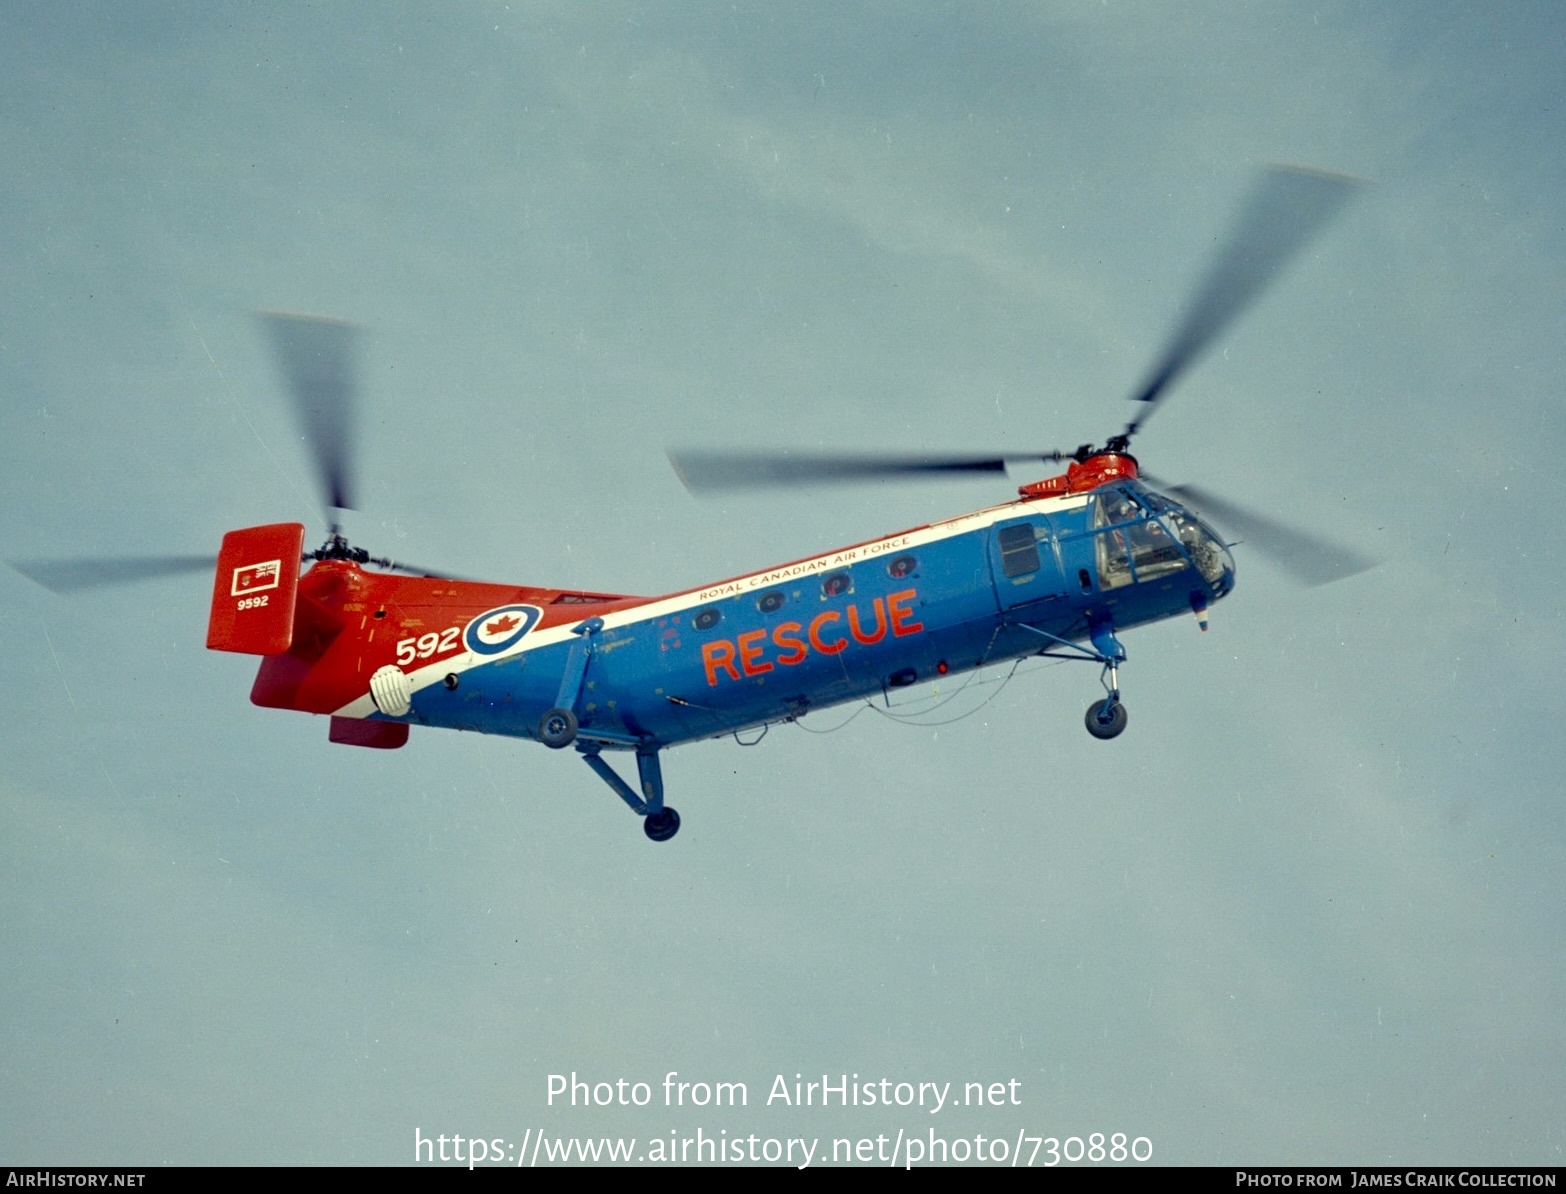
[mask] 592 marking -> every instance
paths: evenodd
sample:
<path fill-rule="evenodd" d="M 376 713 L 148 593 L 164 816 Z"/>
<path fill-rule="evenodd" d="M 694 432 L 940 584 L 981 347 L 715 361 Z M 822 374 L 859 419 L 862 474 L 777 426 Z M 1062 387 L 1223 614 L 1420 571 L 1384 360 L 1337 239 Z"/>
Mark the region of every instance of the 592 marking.
<path fill-rule="evenodd" d="M 457 647 L 461 630 L 461 626 L 453 626 L 442 632 L 431 631 L 419 636 L 406 638 L 397 642 L 396 653 L 397 663 L 401 666 L 406 666 L 420 659 L 427 659 L 438 654 L 443 654 Z"/>

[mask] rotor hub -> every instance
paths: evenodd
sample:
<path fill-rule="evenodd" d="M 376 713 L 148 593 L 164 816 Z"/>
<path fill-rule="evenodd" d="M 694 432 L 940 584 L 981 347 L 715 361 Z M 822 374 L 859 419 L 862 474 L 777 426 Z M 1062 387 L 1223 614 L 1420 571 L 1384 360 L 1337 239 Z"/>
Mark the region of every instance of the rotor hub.
<path fill-rule="evenodd" d="M 1111 481 L 1135 479 L 1139 473 L 1137 459 L 1123 450 L 1115 450 L 1112 442 L 1111 446 L 1070 461 L 1066 473 L 1020 487 L 1018 493 L 1025 498 L 1050 497 L 1089 492 Z"/>
<path fill-rule="evenodd" d="M 380 562 L 371 558 L 366 549 L 354 546 L 341 533 L 334 530 L 324 544 L 313 552 L 306 554 L 305 559 L 320 561 L 332 560 L 345 561 L 359 564 Z"/>

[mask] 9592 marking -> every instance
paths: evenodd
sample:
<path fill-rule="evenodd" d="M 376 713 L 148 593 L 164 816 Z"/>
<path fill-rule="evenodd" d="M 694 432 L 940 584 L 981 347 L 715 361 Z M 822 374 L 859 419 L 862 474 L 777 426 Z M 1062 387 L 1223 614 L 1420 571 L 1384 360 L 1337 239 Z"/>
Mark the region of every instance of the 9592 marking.
<path fill-rule="evenodd" d="M 269 593 L 256 596 L 238 599 L 237 606 L 237 610 L 243 610 L 263 607 L 268 605 L 269 597 Z"/>
<path fill-rule="evenodd" d="M 404 667 L 421 659 L 428 659 L 455 649 L 461 633 L 461 626 L 453 626 L 442 632 L 431 631 L 419 636 L 406 638 L 397 643 L 396 653 L 397 663 Z"/>

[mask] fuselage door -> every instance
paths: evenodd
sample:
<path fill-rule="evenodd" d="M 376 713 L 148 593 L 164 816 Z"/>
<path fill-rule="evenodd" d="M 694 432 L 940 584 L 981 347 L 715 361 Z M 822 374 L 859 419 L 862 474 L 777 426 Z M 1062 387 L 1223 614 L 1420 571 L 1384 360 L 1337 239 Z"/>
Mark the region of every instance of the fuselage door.
<path fill-rule="evenodd" d="M 990 532 L 989 548 L 992 576 L 999 608 L 1004 611 L 1031 604 L 1059 599 L 1067 593 L 1054 534 L 1047 519 L 1040 516 L 997 523 Z"/>

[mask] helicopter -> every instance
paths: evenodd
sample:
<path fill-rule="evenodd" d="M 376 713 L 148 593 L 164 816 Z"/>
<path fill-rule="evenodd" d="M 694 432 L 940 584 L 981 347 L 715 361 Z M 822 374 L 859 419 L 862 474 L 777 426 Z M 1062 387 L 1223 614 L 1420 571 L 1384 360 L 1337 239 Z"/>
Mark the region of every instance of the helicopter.
<path fill-rule="evenodd" d="M 637 816 L 649 840 L 666 842 L 680 830 L 680 814 L 666 802 L 660 755 L 678 744 L 754 731 L 929 680 L 1035 656 L 1097 663 L 1103 692 L 1085 710 L 1085 729 L 1098 740 L 1120 736 L 1129 720 L 1121 695 L 1122 631 L 1192 614 L 1205 631 L 1208 608 L 1235 588 L 1232 547 L 1209 517 L 1270 552 L 1306 584 L 1338 579 L 1371 566 L 1366 558 L 1193 487 L 1161 483 L 1142 470 L 1130 444 L 1176 380 L 1343 204 L 1358 180 L 1310 168 L 1274 166 L 1266 169 L 1169 341 L 1133 397 L 1138 415 L 1099 445 L 986 455 L 831 455 L 684 450 L 669 457 L 690 491 L 1003 473 L 1013 464 L 1064 464 L 1064 472 L 1022 485 L 1014 498 L 981 510 L 655 597 L 459 579 L 371 554 L 345 537 L 336 512 L 355 508 L 350 464 L 355 326 L 337 319 L 274 312 L 260 315 L 293 398 L 323 492 L 328 535 L 320 547 L 305 551 L 303 523 L 285 522 L 230 531 L 216 557 L 207 647 L 261 657 L 250 700 L 259 706 L 327 715 L 331 742 L 383 750 L 404 746 L 414 725 L 503 735 L 575 752 Z M 210 555 L 23 562 L 17 570 L 56 590 L 212 568 Z M 635 787 L 609 761 L 616 752 L 635 759 Z"/>

